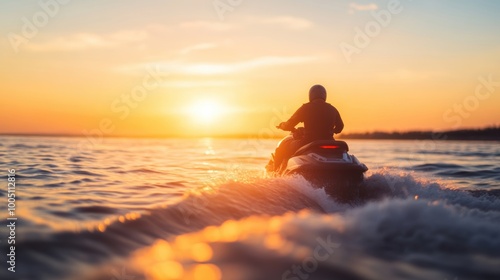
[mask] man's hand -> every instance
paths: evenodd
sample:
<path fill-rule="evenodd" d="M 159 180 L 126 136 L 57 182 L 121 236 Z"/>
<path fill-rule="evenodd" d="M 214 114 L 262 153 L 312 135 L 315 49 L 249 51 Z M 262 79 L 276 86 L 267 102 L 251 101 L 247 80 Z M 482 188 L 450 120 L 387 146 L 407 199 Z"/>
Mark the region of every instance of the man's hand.
<path fill-rule="evenodd" d="M 293 131 L 294 129 L 294 128 L 289 126 L 287 122 L 283 122 L 281 123 L 276 127 L 279 129 L 286 131 Z"/>
<path fill-rule="evenodd" d="M 285 122 L 281 122 L 276 128 L 283 130 L 287 130 L 284 128 L 286 127 L 286 123 Z"/>

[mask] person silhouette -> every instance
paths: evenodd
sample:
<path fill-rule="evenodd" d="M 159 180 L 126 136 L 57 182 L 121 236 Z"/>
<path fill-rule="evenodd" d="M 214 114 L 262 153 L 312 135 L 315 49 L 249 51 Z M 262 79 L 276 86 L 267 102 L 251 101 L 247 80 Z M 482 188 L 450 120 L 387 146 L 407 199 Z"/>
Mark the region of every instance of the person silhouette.
<path fill-rule="evenodd" d="M 283 141 L 275 151 L 274 160 L 274 170 L 278 172 L 284 160 L 290 157 L 302 146 L 311 142 L 319 140 L 334 140 L 334 135 L 339 133 L 344 129 L 344 124 L 338 110 L 333 106 L 326 102 L 327 96 L 327 90 L 321 85 L 313 85 L 309 91 L 309 102 L 304 104 L 294 113 L 290 119 L 285 122 L 280 123 L 277 128 L 287 131 L 294 131 L 296 125 L 303 121 L 304 125 L 304 133 L 299 136 L 294 134 L 294 141 Z"/>

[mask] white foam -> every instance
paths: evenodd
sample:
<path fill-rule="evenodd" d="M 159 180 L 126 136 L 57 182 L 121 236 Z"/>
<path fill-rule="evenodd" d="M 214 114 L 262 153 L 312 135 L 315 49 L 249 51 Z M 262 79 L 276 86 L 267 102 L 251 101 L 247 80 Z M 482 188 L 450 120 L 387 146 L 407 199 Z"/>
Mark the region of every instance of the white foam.
<path fill-rule="evenodd" d="M 447 185 L 440 182 L 434 182 L 423 178 L 419 178 L 415 175 L 410 173 L 383 170 L 373 174 L 367 178 L 365 182 L 367 187 L 373 192 L 379 192 L 383 197 L 407 199 L 423 199 L 433 201 L 441 201 L 450 204 L 458 205 L 472 209 L 484 211 L 500 211 L 500 200 L 490 196 L 484 196 L 476 197 L 467 191 L 455 189 L 454 186 Z"/>

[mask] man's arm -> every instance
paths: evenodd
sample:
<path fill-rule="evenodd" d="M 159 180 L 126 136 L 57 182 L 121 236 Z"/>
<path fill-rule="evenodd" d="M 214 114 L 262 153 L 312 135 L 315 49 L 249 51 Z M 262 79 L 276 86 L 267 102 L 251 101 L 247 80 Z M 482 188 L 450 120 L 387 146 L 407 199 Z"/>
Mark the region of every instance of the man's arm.
<path fill-rule="evenodd" d="M 335 108 L 336 116 L 336 123 L 334 125 L 334 130 L 333 130 L 335 134 L 341 133 L 344 127 L 344 124 L 342 120 L 339 112 Z"/>
<path fill-rule="evenodd" d="M 289 120 L 280 124 L 279 127 L 280 128 L 287 131 L 291 131 L 298 123 L 303 122 L 303 106 L 301 106 L 292 116 Z"/>

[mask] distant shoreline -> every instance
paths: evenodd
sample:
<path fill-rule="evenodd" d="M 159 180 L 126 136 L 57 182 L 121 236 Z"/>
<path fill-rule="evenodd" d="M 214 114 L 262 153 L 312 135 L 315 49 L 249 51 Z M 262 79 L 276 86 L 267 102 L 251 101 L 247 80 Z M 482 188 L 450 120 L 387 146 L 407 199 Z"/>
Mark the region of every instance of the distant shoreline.
<path fill-rule="evenodd" d="M 337 138 L 341 140 L 359 139 L 360 140 L 435 140 L 444 141 L 449 140 L 472 141 L 500 141 L 500 127 L 490 127 L 481 129 L 469 129 L 442 131 L 435 132 L 431 131 L 388 132 L 382 132 L 348 133 L 342 134 Z M 232 135 L 201 135 L 197 136 L 181 135 L 146 135 L 142 136 L 132 135 L 107 135 L 103 138 L 151 138 L 155 139 L 176 138 L 184 139 L 203 138 L 213 138 L 254 139 L 263 138 L 255 134 L 234 134 Z M 86 138 L 85 135 L 54 133 L 0 133 L 0 136 L 25 137 L 65 137 Z M 283 135 L 276 135 L 276 137 L 267 137 L 264 139 L 281 139 Z"/>
<path fill-rule="evenodd" d="M 340 139 L 357 139 L 390 140 L 450 140 L 473 141 L 500 141 L 500 127 L 490 127 L 492 128 L 476 129 L 472 129 L 454 130 L 437 132 L 429 131 L 392 132 L 381 132 L 359 133 L 350 133 L 341 135 Z"/>

